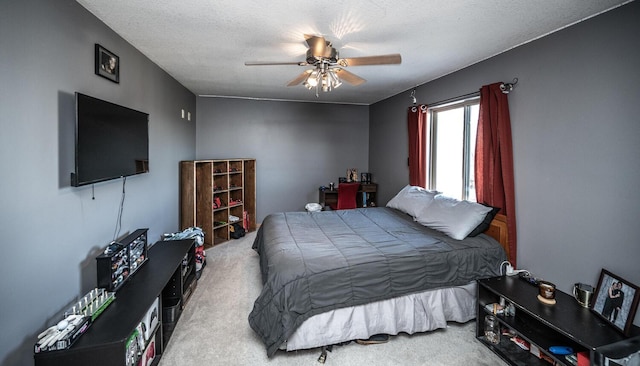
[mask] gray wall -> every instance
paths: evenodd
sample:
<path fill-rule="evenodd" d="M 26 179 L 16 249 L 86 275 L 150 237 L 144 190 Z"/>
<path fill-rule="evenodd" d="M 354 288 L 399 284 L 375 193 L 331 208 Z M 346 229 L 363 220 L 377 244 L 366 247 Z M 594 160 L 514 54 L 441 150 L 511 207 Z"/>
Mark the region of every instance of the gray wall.
<path fill-rule="evenodd" d="M 0 257 L 1 291 L 0 363 L 10 365 L 33 365 L 33 344 L 38 333 L 59 320 L 67 305 L 96 285 L 95 256 L 113 239 L 122 189 L 122 179 L 79 188 L 69 187 L 70 173 L 74 167 L 74 92 L 80 92 L 149 113 L 150 173 L 127 179 L 121 236 L 138 228 L 149 228 L 150 241 L 155 242 L 164 233 L 178 230 L 178 161 L 195 157 L 195 123 L 180 119 L 181 108 L 195 113 L 196 97 L 72 0 L 25 0 L 21 1 L 3 1 L 0 17 L 0 170 L 2 174 L 0 196 L 0 235 L 3 251 Z M 94 74 L 94 43 L 99 43 L 121 58 L 121 81 L 118 85 Z"/>
<path fill-rule="evenodd" d="M 143 227 L 149 227 L 151 241 L 178 228 L 178 161 L 197 158 L 255 157 L 258 162 L 258 221 L 271 212 L 302 209 L 305 203 L 317 201 L 317 187 L 336 180 L 350 167 L 371 171 L 380 189 L 379 204 L 383 204 L 407 183 L 406 110 L 410 103 L 408 91 L 372 106 L 335 105 L 212 98 L 197 98 L 72 0 L 27 0 L 4 3 L 0 17 L 0 168 L 2 172 L 0 231 L 3 252 L 0 261 L 2 280 L 0 363 L 10 365 L 32 365 L 32 344 L 37 333 L 57 321 L 68 304 L 95 285 L 95 256 L 113 238 L 122 186 L 121 179 L 82 188 L 69 188 L 69 174 L 73 169 L 74 111 L 73 93 L 77 91 L 150 113 L 150 174 L 128 178 L 121 234 Z M 640 235 L 634 221 L 640 216 L 636 184 L 639 180 L 640 130 L 636 105 L 640 97 L 639 51 L 635 34 L 640 34 L 640 2 L 633 3 L 417 88 L 418 102 L 427 104 L 475 91 L 482 85 L 515 77 L 521 80 L 510 97 L 513 130 L 519 243 L 518 266 L 556 283 L 566 292 L 577 280 L 594 284 L 602 266 L 640 285 L 637 263 L 640 258 Z M 98 42 L 121 57 L 121 81 L 118 85 L 93 74 L 93 45 Z M 180 119 L 180 109 L 191 112 L 199 122 Z"/>
<path fill-rule="evenodd" d="M 640 31 L 640 2 L 634 2 L 424 85 L 417 88 L 418 102 L 428 104 L 476 91 L 485 84 L 519 78 L 519 82 L 509 97 L 514 153 L 518 242 L 518 267 L 528 269 L 535 275 L 558 284 L 561 290 L 569 292 L 576 281 L 596 285 L 602 267 L 640 286 L 640 232 L 636 226 L 640 213 L 638 183 L 640 179 L 640 121 L 637 104 L 640 99 L 640 49 L 637 44 Z M 406 115 L 410 90 L 371 106 L 370 145 L 370 168 L 381 184 L 381 205 L 408 183 Z M 639 324 L 640 315 L 635 317 L 635 324 Z"/>
<path fill-rule="evenodd" d="M 304 205 L 309 202 L 318 202 L 318 187 L 333 181 L 337 184 L 339 176 L 345 176 L 347 168 L 357 168 L 359 173 L 368 169 L 369 133 L 369 119 L 368 106 L 267 101 L 240 99 L 197 97 L 197 112 L 198 118 L 196 144 L 196 154 L 199 159 L 228 158 L 257 158 L 257 221 L 261 222 L 266 215 L 275 212 L 304 210 Z"/>

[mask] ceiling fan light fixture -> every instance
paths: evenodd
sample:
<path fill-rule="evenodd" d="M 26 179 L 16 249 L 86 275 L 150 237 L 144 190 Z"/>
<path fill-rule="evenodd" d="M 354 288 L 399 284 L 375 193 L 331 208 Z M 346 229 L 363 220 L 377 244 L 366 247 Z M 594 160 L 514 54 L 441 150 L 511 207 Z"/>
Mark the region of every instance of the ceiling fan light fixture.
<path fill-rule="evenodd" d="M 331 90 L 332 85 L 332 81 L 329 78 L 328 74 L 330 71 L 327 73 L 324 73 L 322 76 L 322 88 L 323 92 L 327 92 Z"/>
<path fill-rule="evenodd" d="M 397 64 L 401 64 L 401 54 L 391 54 L 371 56 L 354 57 L 341 59 L 337 49 L 328 41 L 324 37 L 305 34 L 305 41 L 308 46 L 305 56 L 305 61 L 291 62 L 245 62 L 246 66 L 263 65 L 286 65 L 311 66 L 285 85 L 289 86 L 302 85 L 309 90 L 315 89 L 316 97 L 319 97 L 319 91 L 328 92 L 341 86 L 344 79 L 349 85 L 358 86 L 366 82 L 366 80 L 344 69 L 345 67 L 350 66 L 382 65 Z"/>
<path fill-rule="evenodd" d="M 329 74 L 331 81 L 332 86 L 333 84 L 333 88 L 337 88 L 342 85 L 342 83 L 341 81 L 335 72 L 336 71 L 330 70 L 329 69 Z"/>
<path fill-rule="evenodd" d="M 309 75 L 305 81 L 305 83 L 311 86 L 312 87 L 316 87 L 314 86 L 318 85 L 318 80 L 319 74 L 317 70 L 313 70 Z"/>

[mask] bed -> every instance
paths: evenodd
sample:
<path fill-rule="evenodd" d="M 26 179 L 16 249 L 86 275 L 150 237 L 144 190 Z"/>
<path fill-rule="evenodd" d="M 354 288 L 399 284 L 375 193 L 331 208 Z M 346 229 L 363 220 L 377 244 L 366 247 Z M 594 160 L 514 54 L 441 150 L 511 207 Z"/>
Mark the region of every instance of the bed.
<path fill-rule="evenodd" d="M 252 247 L 259 253 L 263 288 L 249 317 L 249 323 L 265 344 L 269 358 L 280 349 L 289 351 L 330 345 L 356 339 L 365 339 L 374 334 L 416 333 L 445 327 L 447 321 L 467 322 L 475 316 L 475 283 L 477 279 L 499 275 L 502 262 L 506 260 L 506 221 L 504 216 L 497 214 L 484 234 L 457 240 L 416 220 L 417 215 L 389 207 L 376 207 L 359 209 L 315 212 L 291 212 L 272 214 L 264 218 Z"/>

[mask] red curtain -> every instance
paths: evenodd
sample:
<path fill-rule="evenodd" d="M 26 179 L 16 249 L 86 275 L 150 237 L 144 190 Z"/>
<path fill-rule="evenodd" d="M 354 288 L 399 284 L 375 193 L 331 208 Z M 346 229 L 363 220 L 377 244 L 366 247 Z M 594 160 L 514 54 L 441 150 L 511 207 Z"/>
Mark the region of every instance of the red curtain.
<path fill-rule="evenodd" d="M 415 186 L 426 188 L 426 144 L 427 105 L 420 105 L 409 107 L 408 113 L 409 153 L 409 184 Z"/>
<path fill-rule="evenodd" d="M 480 106 L 476 145 L 475 164 L 475 178 L 477 201 L 482 203 L 501 208 L 501 212 L 507 216 L 509 255 L 509 261 L 516 268 L 517 246 L 513 160 L 510 119 L 507 94 L 502 93 L 500 89 L 501 82 L 483 86 L 480 90 Z"/>

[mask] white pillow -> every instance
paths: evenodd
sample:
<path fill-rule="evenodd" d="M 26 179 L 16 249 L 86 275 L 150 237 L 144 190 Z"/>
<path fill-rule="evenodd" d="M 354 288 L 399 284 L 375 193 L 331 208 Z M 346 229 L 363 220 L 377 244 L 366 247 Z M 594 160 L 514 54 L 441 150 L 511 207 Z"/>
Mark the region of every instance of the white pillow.
<path fill-rule="evenodd" d="M 422 209 L 430 204 L 438 192 L 430 191 L 420 187 L 407 185 L 387 203 L 387 207 L 393 208 L 399 210 L 408 214 L 415 218 Z"/>
<path fill-rule="evenodd" d="M 430 205 L 422 209 L 418 214 L 415 220 L 423 225 L 442 232 L 454 239 L 458 240 L 462 240 L 468 236 L 484 219 L 487 214 L 492 208 L 476 203 L 467 201 L 462 201 L 439 194 L 435 196 Z"/>

